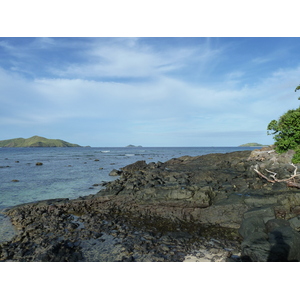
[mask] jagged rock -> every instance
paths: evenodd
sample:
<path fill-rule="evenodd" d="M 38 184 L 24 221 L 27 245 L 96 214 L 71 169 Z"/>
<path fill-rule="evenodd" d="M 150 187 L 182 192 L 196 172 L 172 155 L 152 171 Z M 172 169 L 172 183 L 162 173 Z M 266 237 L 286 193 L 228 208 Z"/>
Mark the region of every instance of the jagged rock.
<path fill-rule="evenodd" d="M 273 231 L 278 228 L 283 227 L 290 226 L 289 222 L 287 220 L 279 219 L 272 219 L 266 222 L 266 229 L 267 233 L 269 233 Z"/>
<path fill-rule="evenodd" d="M 130 172 L 139 171 L 145 169 L 147 167 L 147 163 L 143 160 L 144 161 L 138 161 L 136 162 L 126 166 L 122 168 L 121 169 L 126 172 Z"/>
<path fill-rule="evenodd" d="M 122 172 L 118 170 L 114 169 L 109 173 L 109 176 L 119 176 Z"/>
<path fill-rule="evenodd" d="M 239 229 L 239 232 L 242 237 L 245 238 L 257 232 L 262 232 L 262 233 L 266 232 L 266 229 L 265 224 L 262 218 L 258 216 L 254 216 L 244 219 Z"/>
<path fill-rule="evenodd" d="M 122 253 L 115 256 L 116 260 L 157 261 L 177 261 L 183 258 L 187 240 L 193 241 L 201 236 L 221 236 L 233 240 L 243 240 L 241 247 L 243 257 L 251 261 L 285 260 L 298 260 L 299 233 L 295 229 L 299 228 L 297 217 L 300 213 L 300 192 L 281 183 L 272 184 L 257 175 L 253 169 L 269 167 L 280 176 L 287 176 L 294 170 L 288 162 L 289 154 L 282 158 L 270 150 L 262 150 L 258 156 L 256 152 L 240 151 L 224 154 L 212 154 L 194 157 L 186 156 L 172 159 L 164 163 L 151 163 L 147 165 L 145 161 L 138 161 L 119 170 L 113 170 L 109 176 L 120 176 L 117 180 L 105 183 L 105 188 L 96 194 L 72 200 L 64 199 L 56 199 L 23 205 L 9 209 L 5 212 L 19 231 L 17 235 L 12 241 L 0 246 L 1 260 L 26 261 L 62 261 L 64 256 L 69 261 L 83 260 L 87 259 L 73 243 L 77 241 L 87 246 L 94 239 L 102 239 L 95 241 L 98 246 L 106 241 L 102 234 L 106 230 L 115 238 L 120 238 Z M 167 233 L 187 233 L 192 236 L 183 239 L 171 235 L 162 240 L 153 236 Z M 142 237 L 145 232 L 153 238 Z M 174 251 L 175 244 L 181 250 Z"/>
<path fill-rule="evenodd" d="M 271 246 L 270 253 L 267 261 L 283 261 L 281 262 L 288 261 L 300 261 L 300 234 L 289 226 L 277 227 L 274 231 L 269 233 L 269 239 Z"/>
<path fill-rule="evenodd" d="M 263 218 L 266 223 L 266 218 L 270 218 L 272 219 L 275 217 L 274 208 L 273 208 L 269 206 L 265 206 L 267 207 L 254 208 L 247 211 L 244 215 L 244 219 L 246 219 L 252 217 L 259 217 Z"/>
<path fill-rule="evenodd" d="M 298 231 L 300 231 L 300 220 L 299 216 L 292 218 L 288 220 L 289 223 L 292 228 Z"/>
<path fill-rule="evenodd" d="M 268 261 L 270 255 L 271 245 L 269 241 L 268 240 L 268 236 L 265 232 L 259 231 L 261 232 L 255 232 L 247 236 L 243 241 L 241 245 L 242 249 L 242 256 L 244 256 L 250 258 L 250 261 L 260 262 L 264 262 Z"/>

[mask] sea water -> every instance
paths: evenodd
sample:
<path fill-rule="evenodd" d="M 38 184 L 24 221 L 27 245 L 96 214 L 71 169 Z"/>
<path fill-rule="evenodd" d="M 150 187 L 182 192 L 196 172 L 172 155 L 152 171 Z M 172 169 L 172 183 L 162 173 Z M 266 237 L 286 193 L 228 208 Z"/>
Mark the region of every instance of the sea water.
<path fill-rule="evenodd" d="M 172 158 L 188 155 L 191 156 L 196 156 L 214 153 L 224 153 L 247 150 L 253 150 L 254 147 L 165 147 L 161 148 L 157 147 L 109 148 L 77 147 L 75 148 L 0 148 L 0 242 L 9 241 L 15 234 L 15 229 L 11 224 L 8 217 L 1 213 L 1 210 L 17 205 L 41 200 L 61 198 L 75 199 L 79 197 L 97 193 L 102 188 L 101 183 L 114 180 L 118 177 L 109 176 L 110 171 L 114 169 L 118 169 L 142 159 L 147 162 L 164 162 Z M 43 165 L 35 165 L 40 161 Z"/>
<path fill-rule="evenodd" d="M 109 175 L 111 169 L 119 169 L 138 160 L 144 160 L 148 163 L 161 161 L 164 162 L 172 158 L 186 155 L 195 156 L 213 153 L 226 153 L 236 151 L 249 150 L 253 150 L 253 147 L 155 147 L 133 147 L 105 148 L 83 147 L 74 147 L 70 148 L 0 148 L 0 210 L 9 207 L 25 203 L 41 200 L 60 198 L 66 198 L 73 199 L 91 194 L 95 194 L 102 188 L 101 183 L 107 181 L 115 180 L 117 178 Z M 42 165 L 35 165 L 40 161 Z"/>

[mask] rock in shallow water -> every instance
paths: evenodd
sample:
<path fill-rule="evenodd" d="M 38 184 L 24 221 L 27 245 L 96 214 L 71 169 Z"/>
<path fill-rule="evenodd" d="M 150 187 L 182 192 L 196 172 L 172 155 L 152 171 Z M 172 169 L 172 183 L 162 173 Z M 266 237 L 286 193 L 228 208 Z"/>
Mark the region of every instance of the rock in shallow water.
<path fill-rule="evenodd" d="M 109 173 L 109 176 L 119 176 L 122 172 L 118 170 L 114 169 Z"/>

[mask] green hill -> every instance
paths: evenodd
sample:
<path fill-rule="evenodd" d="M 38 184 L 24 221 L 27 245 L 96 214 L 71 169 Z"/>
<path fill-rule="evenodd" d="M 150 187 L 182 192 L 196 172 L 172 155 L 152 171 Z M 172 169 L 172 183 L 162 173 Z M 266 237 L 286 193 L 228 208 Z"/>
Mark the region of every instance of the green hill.
<path fill-rule="evenodd" d="M 22 138 L 18 138 L 0 141 L 0 147 L 81 147 L 80 145 L 68 143 L 68 142 L 58 139 L 49 139 L 42 137 L 37 136 L 33 136 L 33 137 L 26 139 Z"/>
<path fill-rule="evenodd" d="M 249 143 L 241 145 L 238 147 L 261 147 L 266 146 L 268 145 L 264 145 L 257 143 Z"/>

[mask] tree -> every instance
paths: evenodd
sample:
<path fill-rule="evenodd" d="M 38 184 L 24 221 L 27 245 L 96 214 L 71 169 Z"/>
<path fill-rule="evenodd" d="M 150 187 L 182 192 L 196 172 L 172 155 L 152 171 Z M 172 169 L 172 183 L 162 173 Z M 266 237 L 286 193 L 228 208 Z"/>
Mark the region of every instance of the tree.
<path fill-rule="evenodd" d="M 300 85 L 298 85 L 295 90 L 295 92 L 298 90 L 300 90 Z M 297 99 L 300 100 L 300 97 Z"/>
<path fill-rule="evenodd" d="M 275 141 L 275 148 L 276 152 L 281 153 L 285 152 L 291 149 L 295 150 L 295 154 L 292 160 L 293 163 L 300 163 L 300 106 L 298 109 L 290 110 L 288 111 L 279 118 L 279 120 L 273 120 L 269 123 L 267 128 L 268 134 L 273 134 Z M 294 91 L 300 90 L 300 85 L 298 85 Z M 269 130 L 274 131 L 270 133 Z M 300 100 L 300 96 L 298 99 Z"/>

